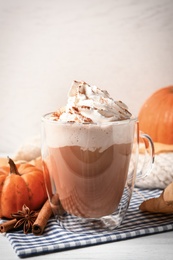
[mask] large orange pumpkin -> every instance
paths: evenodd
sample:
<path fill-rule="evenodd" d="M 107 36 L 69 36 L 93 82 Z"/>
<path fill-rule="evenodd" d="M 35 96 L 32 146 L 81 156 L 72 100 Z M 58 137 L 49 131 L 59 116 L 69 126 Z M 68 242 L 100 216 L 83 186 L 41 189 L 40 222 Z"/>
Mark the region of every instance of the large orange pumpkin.
<path fill-rule="evenodd" d="M 47 199 L 47 194 L 44 181 L 43 172 L 39 169 L 32 165 L 28 163 L 21 164 L 15 165 L 13 161 L 9 159 L 10 166 L 5 166 L 0 168 L 0 217 L 11 218 L 11 214 L 21 209 L 24 204 L 28 206 L 32 210 L 36 210 L 40 209 L 43 204 Z"/>
<path fill-rule="evenodd" d="M 140 128 L 141 130 L 150 135 L 154 142 L 157 142 L 165 144 L 173 144 L 173 86 L 169 86 L 160 89 L 152 94 L 144 103 L 140 111 L 138 116 Z"/>

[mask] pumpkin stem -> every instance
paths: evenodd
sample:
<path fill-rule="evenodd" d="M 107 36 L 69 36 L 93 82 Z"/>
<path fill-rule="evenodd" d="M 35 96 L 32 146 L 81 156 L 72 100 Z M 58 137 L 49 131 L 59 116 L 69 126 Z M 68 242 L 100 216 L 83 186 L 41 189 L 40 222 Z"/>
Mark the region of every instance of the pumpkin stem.
<path fill-rule="evenodd" d="M 19 175 L 21 174 L 19 173 L 17 168 L 13 160 L 9 157 L 6 158 L 8 158 L 8 162 L 10 166 L 10 174 L 14 174 Z"/>

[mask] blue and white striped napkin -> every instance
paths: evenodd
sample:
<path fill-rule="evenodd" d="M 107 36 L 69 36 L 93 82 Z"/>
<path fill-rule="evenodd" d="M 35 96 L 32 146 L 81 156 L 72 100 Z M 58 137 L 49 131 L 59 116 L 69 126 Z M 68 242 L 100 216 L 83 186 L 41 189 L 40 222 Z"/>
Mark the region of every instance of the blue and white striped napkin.
<path fill-rule="evenodd" d="M 46 227 L 45 231 L 42 236 L 37 236 L 30 234 L 25 235 L 22 231 L 16 231 L 5 234 L 10 242 L 14 250 L 19 257 L 29 257 L 34 255 L 38 255 L 48 253 L 55 252 L 68 249 L 77 248 L 84 246 L 89 246 L 109 242 L 122 240 L 147 235 L 158 233 L 166 231 L 173 230 L 173 214 L 153 214 L 145 212 L 139 212 L 139 206 L 142 201 L 152 197 L 158 197 L 162 191 L 158 189 L 152 190 L 145 190 L 135 189 L 131 201 L 126 217 L 122 224 L 119 228 L 112 231 L 96 231 L 92 233 L 78 232 L 70 232 L 65 230 L 59 226 L 55 219 L 50 219 Z"/>

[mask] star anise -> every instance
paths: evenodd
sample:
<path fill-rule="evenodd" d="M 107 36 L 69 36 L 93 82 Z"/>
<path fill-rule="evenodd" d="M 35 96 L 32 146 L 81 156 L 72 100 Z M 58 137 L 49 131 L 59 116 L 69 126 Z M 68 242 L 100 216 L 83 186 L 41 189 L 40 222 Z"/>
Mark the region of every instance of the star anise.
<path fill-rule="evenodd" d="M 22 210 L 20 210 L 16 213 L 14 213 L 13 212 L 12 217 L 16 219 L 17 221 L 14 227 L 14 228 L 18 228 L 22 226 L 23 228 L 23 232 L 26 234 L 31 231 L 33 223 L 34 223 L 37 217 L 38 213 L 32 210 L 31 210 L 24 204 L 22 208 Z"/>

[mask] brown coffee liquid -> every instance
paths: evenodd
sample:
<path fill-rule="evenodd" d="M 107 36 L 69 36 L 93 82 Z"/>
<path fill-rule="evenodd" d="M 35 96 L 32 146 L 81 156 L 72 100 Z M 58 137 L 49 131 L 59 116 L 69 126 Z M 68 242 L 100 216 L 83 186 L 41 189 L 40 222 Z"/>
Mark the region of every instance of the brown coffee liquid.
<path fill-rule="evenodd" d="M 96 218 L 111 214 L 117 209 L 122 196 L 127 177 L 128 170 L 132 146 L 132 144 L 117 144 L 113 145 L 104 151 L 99 153 L 99 149 L 92 152 L 88 150 L 84 151 L 78 146 L 68 146 L 60 148 L 50 148 L 49 151 L 50 158 L 46 163 L 51 177 L 54 180 L 57 192 L 64 208 L 67 212 L 77 216 L 92 218 Z"/>

